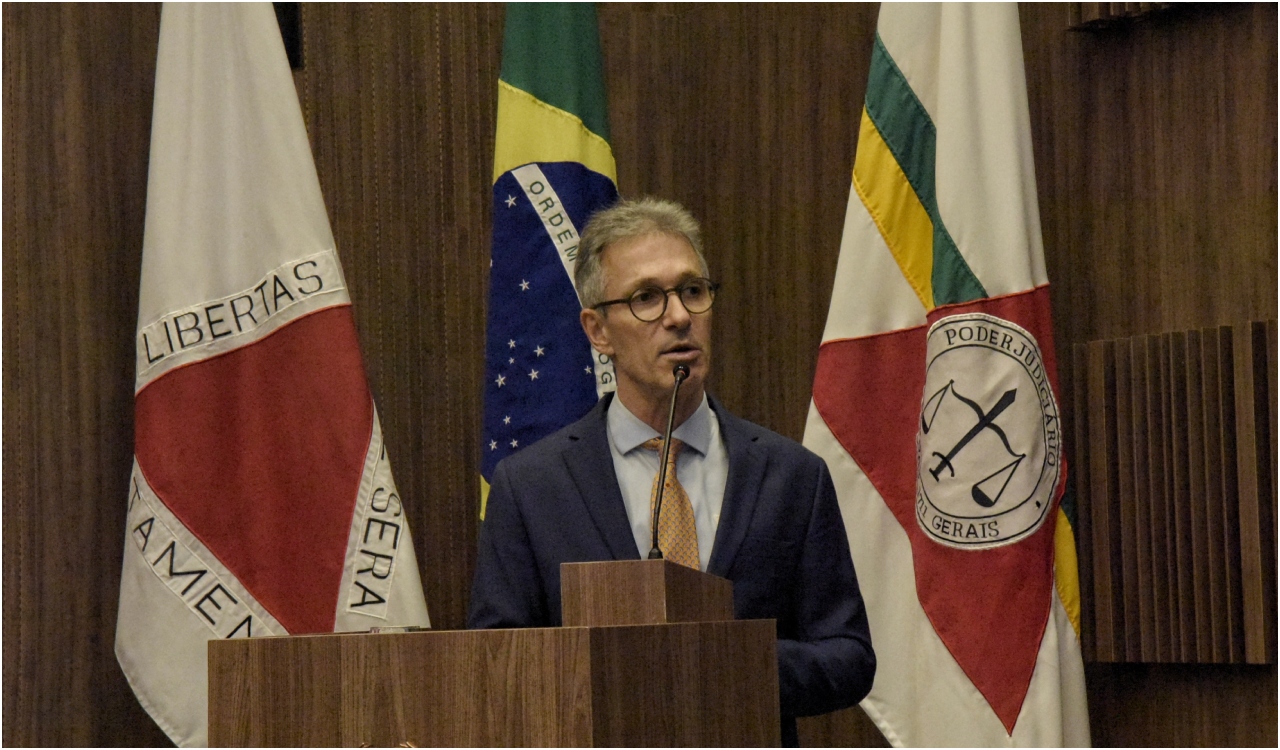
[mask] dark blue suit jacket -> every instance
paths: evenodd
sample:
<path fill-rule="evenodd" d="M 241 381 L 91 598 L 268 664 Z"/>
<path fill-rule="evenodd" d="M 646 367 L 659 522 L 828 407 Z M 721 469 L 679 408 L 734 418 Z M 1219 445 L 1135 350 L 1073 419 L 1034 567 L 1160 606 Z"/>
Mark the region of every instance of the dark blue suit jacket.
<path fill-rule="evenodd" d="M 795 442 L 729 413 L 712 400 L 729 459 L 728 479 L 720 519 L 707 572 L 732 580 L 736 618 L 777 620 L 780 696 L 784 744 L 796 744 L 794 717 L 824 713 L 854 705 L 869 692 L 876 667 L 868 625 L 830 475 L 822 459 Z M 468 623 L 471 628 L 549 627 L 561 624 L 560 563 L 640 558 L 621 496 L 608 443 L 605 411 L 612 396 L 607 396 L 581 420 L 500 462 L 495 470 L 481 534 Z"/>

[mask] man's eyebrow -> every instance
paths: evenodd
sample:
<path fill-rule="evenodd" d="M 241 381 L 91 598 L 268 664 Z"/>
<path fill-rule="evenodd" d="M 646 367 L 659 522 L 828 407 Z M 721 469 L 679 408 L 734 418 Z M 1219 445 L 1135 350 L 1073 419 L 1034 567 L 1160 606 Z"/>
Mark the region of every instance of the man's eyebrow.
<path fill-rule="evenodd" d="M 647 287 L 662 287 L 662 282 L 655 277 L 646 277 L 633 282 L 632 291 Z M 689 280 L 702 277 L 701 271 L 693 270 L 680 275 L 674 285 L 677 286 Z"/>

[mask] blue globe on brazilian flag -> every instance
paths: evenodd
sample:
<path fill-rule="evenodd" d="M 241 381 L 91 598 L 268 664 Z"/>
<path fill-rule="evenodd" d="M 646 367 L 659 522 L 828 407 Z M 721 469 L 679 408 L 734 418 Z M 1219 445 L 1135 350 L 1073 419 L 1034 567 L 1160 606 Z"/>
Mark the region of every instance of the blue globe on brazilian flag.
<path fill-rule="evenodd" d="M 597 21 L 593 3 L 512 3 L 507 6 L 502 67 L 499 83 L 493 182 L 493 229 L 485 368 L 481 509 L 483 519 L 491 474 L 500 460 L 583 416 L 603 393 L 613 389 L 612 362 L 592 349 L 579 324 L 579 300 L 572 280 L 580 233 L 592 214 L 617 200 L 615 161 L 611 152 Z"/>

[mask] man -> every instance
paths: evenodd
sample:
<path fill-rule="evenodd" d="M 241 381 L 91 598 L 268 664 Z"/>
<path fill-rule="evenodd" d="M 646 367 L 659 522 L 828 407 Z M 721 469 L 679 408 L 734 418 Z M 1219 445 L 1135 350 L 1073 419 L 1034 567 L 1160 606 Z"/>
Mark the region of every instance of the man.
<path fill-rule="evenodd" d="M 689 367 L 676 407 L 673 445 L 675 480 L 668 478 L 659 525 L 660 547 L 668 559 L 733 581 L 735 615 L 741 619 L 776 618 L 783 743 L 797 745 L 794 717 L 828 712 L 853 705 L 869 692 L 876 667 L 868 625 L 831 479 L 823 461 L 796 443 L 732 415 L 704 393 L 710 367 L 711 311 L 716 287 L 708 278 L 697 221 L 674 202 L 643 199 L 621 202 L 594 215 L 583 233 L 574 275 L 582 302 L 581 323 L 594 348 L 614 359 L 617 394 L 604 397 L 586 417 L 501 462 L 495 470 L 481 537 L 469 619 L 470 628 L 541 627 L 560 625 L 560 563 L 647 557 L 651 543 L 651 504 L 660 459 L 656 448 L 667 421 L 676 364 Z"/>

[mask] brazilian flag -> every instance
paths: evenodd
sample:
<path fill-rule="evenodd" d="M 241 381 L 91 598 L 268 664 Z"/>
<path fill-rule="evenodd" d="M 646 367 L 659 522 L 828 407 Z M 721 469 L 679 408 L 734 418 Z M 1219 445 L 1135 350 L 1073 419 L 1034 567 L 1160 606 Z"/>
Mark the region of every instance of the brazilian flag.
<path fill-rule="evenodd" d="M 610 144 L 597 19 L 591 3 L 513 3 L 507 5 L 502 67 L 499 83 L 492 197 L 493 230 L 485 366 L 481 513 L 483 519 L 491 475 L 500 460 L 582 417 L 605 391 L 613 389 L 612 362 L 591 347 L 579 324 L 580 306 L 572 275 L 582 229 L 593 213 L 617 200 L 616 169 Z"/>

